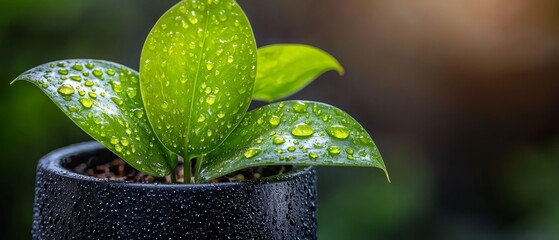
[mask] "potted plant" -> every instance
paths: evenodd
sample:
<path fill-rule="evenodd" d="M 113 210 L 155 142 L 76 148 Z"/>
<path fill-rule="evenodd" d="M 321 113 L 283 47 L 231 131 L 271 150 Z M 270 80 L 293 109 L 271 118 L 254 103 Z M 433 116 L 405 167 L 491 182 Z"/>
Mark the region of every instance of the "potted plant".
<path fill-rule="evenodd" d="M 97 141 L 73 145 L 52 152 L 41 159 L 38 166 L 33 228 L 33 239 L 137 239 L 203 239 L 207 238 L 266 239 L 316 238 L 316 175 L 312 166 L 365 166 L 386 169 L 377 147 L 367 132 L 351 117 L 339 109 L 323 103 L 307 101 L 275 101 L 295 93 L 325 71 L 335 70 L 342 74 L 344 70 L 332 56 L 314 47 L 295 44 L 280 44 L 257 48 L 248 19 L 234 0 L 183 0 L 176 4 L 159 19 L 147 37 L 142 52 L 139 72 L 119 64 L 102 60 L 82 59 L 62 60 L 41 65 L 22 74 L 14 81 L 25 80 L 39 87 L 74 122 Z M 247 113 L 251 100 L 275 102 Z"/>

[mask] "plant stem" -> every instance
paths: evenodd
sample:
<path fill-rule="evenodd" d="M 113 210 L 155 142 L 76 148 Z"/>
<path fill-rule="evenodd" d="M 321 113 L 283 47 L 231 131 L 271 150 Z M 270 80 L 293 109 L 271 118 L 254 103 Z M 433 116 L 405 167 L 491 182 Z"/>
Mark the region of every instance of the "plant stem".
<path fill-rule="evenodd" d="M 200 155 L 196 160 L 196 163 L 194 175 L 194 182 L 197 183 L 199 182 L 199 176 L 202 162 L 203 162 L 204 155 Z"/>
<path fill-rule="evenodd" d="M 175 170 L 177 169 L 173 169 L 173 170 L 170 175 L 171 179 L 171 183 L 175 184 L 177 180 L 176 176 L 177 172 Z"/>
<path fill-rule="evenodd" d="M 189 157 L 185 157 L 187 158 L 184 158 L 184 168 L 183 172 L 184 178 L 184 184 L 186 184 L 190 183 L 191 179 L 191 159 Z"/>
<path fill-rule="evenodd" d="M 176 174 L 177 176 L 176 168 L 176 164 L 174 165 L 170 164 L 173 162 L 177 163 L 176 162 L 178 155 L 171 151 L 167 150 L 168 156 L 168 160 L 167 162 L 171 171 L 170 175 L 171 179 L 171 183 L 176 183 Z"/>

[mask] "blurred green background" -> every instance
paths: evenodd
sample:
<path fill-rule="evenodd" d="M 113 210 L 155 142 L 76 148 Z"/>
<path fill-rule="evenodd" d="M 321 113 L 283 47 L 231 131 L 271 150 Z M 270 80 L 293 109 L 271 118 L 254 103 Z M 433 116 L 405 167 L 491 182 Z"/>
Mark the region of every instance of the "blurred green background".
<path fill-rule="evenodd" d="M 393 182 L 388 184 L 379 170 L 352 168 L 319 168 L 319 239 L 559 239 L 559 4 L 552 0 L 423 0 L 346 0 L 239 0 L 252 22 L 259 46 L 282 42 L 310 44 L 323 49 L 337 57 L 346 69 L 344 77 L 329 72 L 292 98 L 323 101 L 344 109 L 364 125 L 381 149 Z M 30 68 L 49 61 L 68 58 L 91 58 L 111 60 L 137 69 L 141 48 L 146 35 L 159 16 L 177 1 L 121 0 L 20 0 L 16 1 L 0 0 L 0 127 L 1 167 L 0 182 L 0 235 L 2 239 L 30 239 L 35 167 L 38 159 L 49 151 L 70 144 L 90 139 L 30 83 L 9 84 L 17 75 Z"/>

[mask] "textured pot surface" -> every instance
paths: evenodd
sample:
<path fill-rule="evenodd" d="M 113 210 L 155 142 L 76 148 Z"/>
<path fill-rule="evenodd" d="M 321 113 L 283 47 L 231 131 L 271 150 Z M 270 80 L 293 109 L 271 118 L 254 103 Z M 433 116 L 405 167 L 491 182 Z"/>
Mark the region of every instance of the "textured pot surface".
<path fill-rule="evenodd" d="M 131 183 L 103 180 L 78 174 L 65 169 L 87 161 L 98 163 L 114 160 L 114 155 L 97 142 L 87 142 L 55 150 L 41 159 L 38 166 L 34 208 L 33 231 L 33 239 L 316 239 L 317 222 L 316 191 L 316 175 L 313 168 L 296 168 L 288 174 L 254 181 L 247 181 L 239 183 L 224 183 L 191 185 L 179 184 L 149 184 Z"/>

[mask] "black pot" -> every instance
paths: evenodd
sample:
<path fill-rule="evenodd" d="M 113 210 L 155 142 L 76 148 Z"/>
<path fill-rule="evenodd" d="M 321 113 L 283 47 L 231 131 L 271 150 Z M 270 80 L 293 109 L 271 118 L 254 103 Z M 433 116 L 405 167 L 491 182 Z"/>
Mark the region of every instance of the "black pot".
<path fill-rule="evenodd" d="M 316 174 L 314 168 L 296 168 L 287 174 L 258 180 L 233 183 L 222 183 L 189 185 L 183 184 L 150 184 L 132 183 L 104 180 L 75 173 L 67 169 L 87 161 L 98 164 L 113 160 L 116 156 L 96 142 L 86 142 L 55 150 L 41 159 L 38 165 L 34 208 L 33 231 L 33 239 L 316 239 L 317 224 L 316 191 Z"/>

